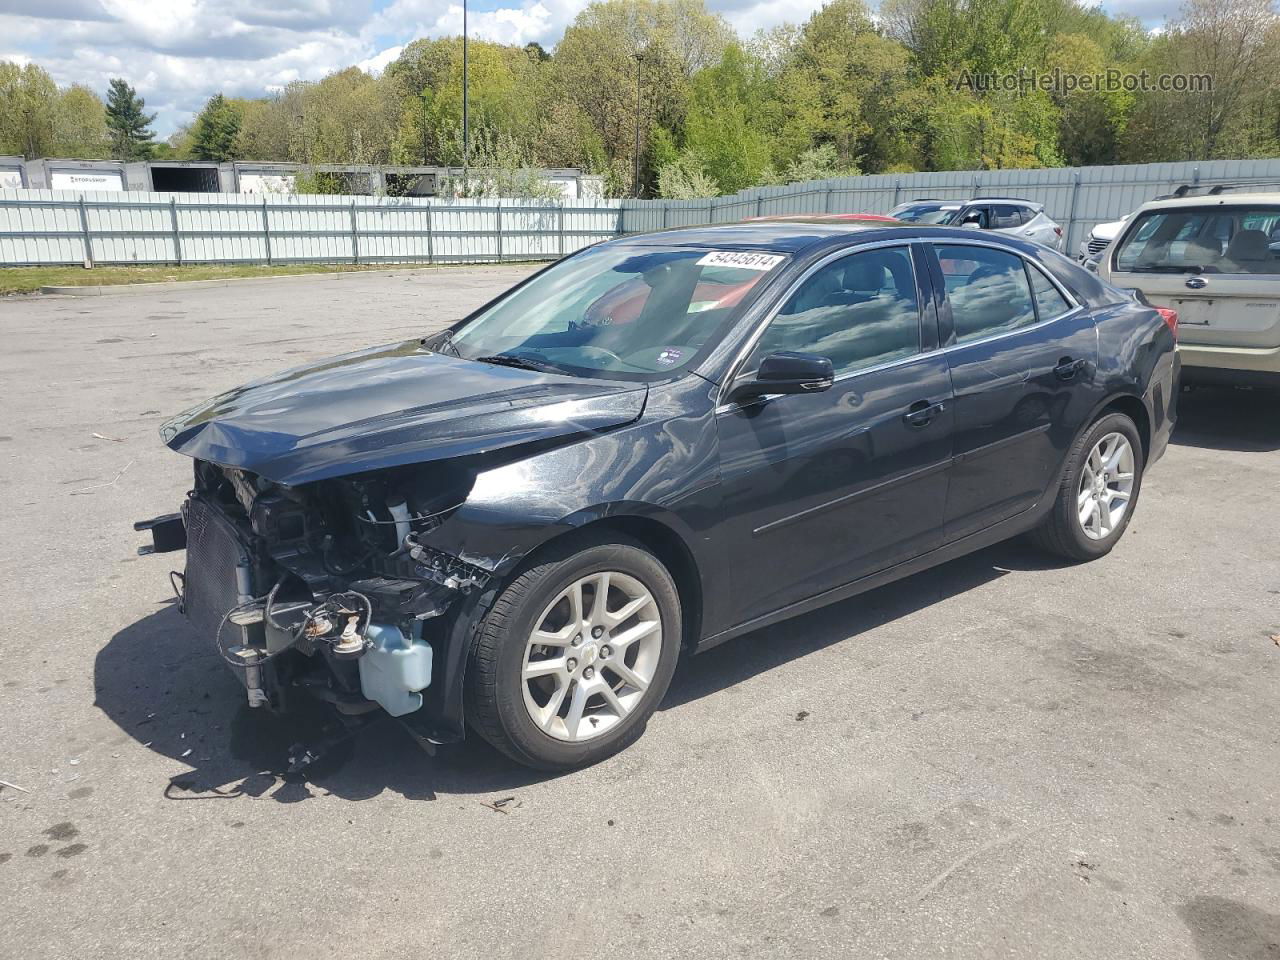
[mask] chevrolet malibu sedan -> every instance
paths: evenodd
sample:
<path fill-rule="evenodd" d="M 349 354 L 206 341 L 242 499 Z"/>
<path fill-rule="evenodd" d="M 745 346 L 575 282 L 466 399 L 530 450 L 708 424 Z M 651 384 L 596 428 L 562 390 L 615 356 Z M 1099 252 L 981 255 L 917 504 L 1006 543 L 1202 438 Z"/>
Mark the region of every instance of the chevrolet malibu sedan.
<path fill-rule="evenodd" d="M 193 487 L 180 512 L 145 522 L 159 550 L 186 548 L 185 573 L 175 574 L 186 615 L 243 683 L 250 703 L 283 710 L 299 695 L 328 701 L 351 728 L 389 713 L 429 742 L 459 741 L 469 728 L 520 763 L 555 770 L 593 763 L 636 741 L 665 692 L 682 656 L 1028 531 L 1048 550 L 1076 562 L 1103 557 L 1122 536 L 1137 506 L 1145 469 L 1163 453 L 1173 424 L 1177 373 L 1173 322 L 1036 243 L 967 230 L 899 224 L 787 221 L 675 230 L 599 244 L 554 263 L 442 332 L 319 362 L 236 388 L 176 417 L 161 428 L 165 443 L 194 461 Z"/>

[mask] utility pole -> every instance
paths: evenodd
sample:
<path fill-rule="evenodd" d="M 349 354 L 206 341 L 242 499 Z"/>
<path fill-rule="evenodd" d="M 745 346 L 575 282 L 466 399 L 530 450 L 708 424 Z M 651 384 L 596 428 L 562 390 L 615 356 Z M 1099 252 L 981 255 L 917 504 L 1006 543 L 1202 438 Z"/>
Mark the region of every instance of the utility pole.
<path fill-rule="evenodd" d="M 430 88 L 424 87 L 420 94 L 422 105 L 422 163 L 425 167 L 428 163 L 428 136 L 427 127 L 428 101 L 430 93 Z"/>
<path fill-rule="evenodd" d="M 464 185 L 468 177 L 467 170 L 469 163 L 468 68 L 468 35 L 467 12 L 467 0 L 463 0 L 463 99 L 462 112 L 463 134 L 463 152 L 462 160 Z"/>
<path fill-rule="evenodd" d="M 634 54 L 637 67 L 637 83 L 634 158 L 633 195 L 638 198 L 640 191 L 640 146 L 641 124 L 641 79 L 643 55 L 640 51 Z"/>

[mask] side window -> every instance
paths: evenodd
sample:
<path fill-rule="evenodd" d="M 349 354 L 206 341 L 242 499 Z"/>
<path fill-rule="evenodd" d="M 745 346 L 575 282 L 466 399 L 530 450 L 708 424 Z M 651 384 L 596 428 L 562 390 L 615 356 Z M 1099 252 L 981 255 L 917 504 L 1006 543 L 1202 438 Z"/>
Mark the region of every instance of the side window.
<path fill-rule="evenodd" d="M 955 223 L 961 225 L 969 223 L 976 224 L 981 230 L 990 228 L 989 208 L 982 205 L 972 205 L 962 209 Z"/>
<path fill-rule="evenodd" d="M 1057 317 L 1067 312 L 1072 308 L 1070 304 L 1046 276 L 1037 268 L 1028 264 L 1027 271 L 1031 279 L 1032 290 L 1039 318 L 1043 321 Z"/>
<path fill-rule="evenodd" d="M 1020 207 L 1018 210 L 1020 218 L 1020 224 L 1024 225 L 1028 224 L 1038 216 L 1038 211 L 1029 207 Z"/>
<path fill-rule="evenodd" d="M 992 207 L 990 228 L 995 229 L 1006 229 L 1018 227 L 1022 222 L 1019 209 L 1013 205 L 999 204 Z"/>
<path fill-rule="evenodd" d="M 920 348 L 919 306 L 910 252 L 907 247 L 893 247 L 853 254 L 832 262 L 809 276 L 787 301 L 769 325 L 755 349 L 748 367 L 753 368 L 767 355 L 783 351 L 807 352 L 830 358 L 837 375 L 916 354 Z"/>
<path fill-rule="evenodd" d="M 938 244 L 935 249 L 943 271 L 957 342 L 962 343 L 1029 325 L 1037 321 L 1023 260 L 1018 256 L 988 247 Z"/>

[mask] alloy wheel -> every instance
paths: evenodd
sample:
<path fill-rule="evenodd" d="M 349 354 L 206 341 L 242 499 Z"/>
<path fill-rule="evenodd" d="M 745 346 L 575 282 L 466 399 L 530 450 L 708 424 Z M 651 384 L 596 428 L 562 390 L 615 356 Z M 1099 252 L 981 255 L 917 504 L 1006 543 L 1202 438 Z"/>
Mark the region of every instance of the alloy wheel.
<path fill-rule="evenodd" d="M 580 742 L 601 736 L 624 720 L 642 702 L 657 670 L 662 650 L 662 626 L 660 610 L 650 590 L 635 577 L 616 571 L 600 571 L 578 579 L 558 594 L 539 616 L 527 642 L 521 677 L 525 705 L 535 725 L 559 741 Z"/>
<path fill-rule="evenodd" d="M 1135 455 L 1130 441 L 1120 432 L 1111 432 L 1102 437 L 1094 446 L 1085 462 L 1081 475 L 1077 498 L 1080 525 L 1086 536 L 1094 540 L 1104 539 L 1117 529 L 1126 516 L 1131 501 L 1135 475 Z"/>

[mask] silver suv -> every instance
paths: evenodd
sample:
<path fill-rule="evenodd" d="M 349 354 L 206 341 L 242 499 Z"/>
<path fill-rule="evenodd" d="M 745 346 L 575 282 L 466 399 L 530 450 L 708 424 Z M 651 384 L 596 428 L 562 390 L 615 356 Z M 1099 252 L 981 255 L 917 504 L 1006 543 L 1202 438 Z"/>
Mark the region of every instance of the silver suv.
<path fill-rule="evenodd" d="M 1044 204 L 1016 198 L 977 197 L 962 206 L 947 222 L 952 225 L 990 230 L 1033 240 L 1060 252 L 1063 244 L 1063 229 L 1045 213 Z"/>

